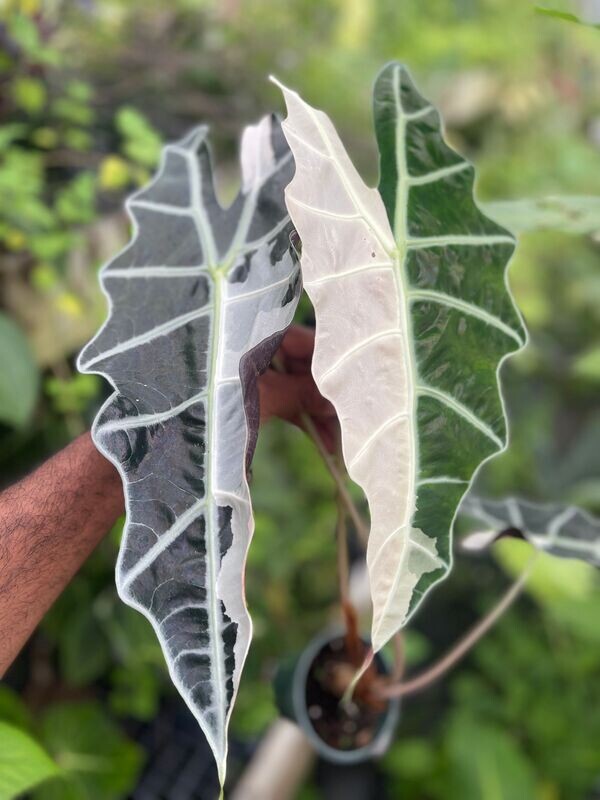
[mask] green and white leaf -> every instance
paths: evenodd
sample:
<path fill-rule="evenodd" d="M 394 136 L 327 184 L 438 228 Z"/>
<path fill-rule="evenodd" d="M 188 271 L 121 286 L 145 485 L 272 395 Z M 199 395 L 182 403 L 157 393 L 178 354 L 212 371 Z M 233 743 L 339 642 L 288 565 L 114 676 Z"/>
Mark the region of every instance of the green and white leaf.
<path fill-rule="evenodd" d="M 508 536 L 525 539 L 537 548 L 553 555 L 565 558 L 579 559 L 600 567 L 600 521 L 577 507 L 557 504 L 539 504 L 512 497 L 496 501 L 478 497 L 469 493 L 461 503 L 460 514 L 478 523 L 478 528 L 460 541 L 462 548 L 469 551 L 478 551 L 486 549 L 499 539 Z"/>
<path fill-rule="evenodd" d="M 134 223 L 134 238 L 125 250 L 102 270 L 101 282 L 110 302 L 110 318 L 80 356 L 79 369 L 104 375 L 117 390 L 99 414 L 92 432 L 97 446 L 120 470 L 126 493 L 127 521 L 117 567 L 117 586 L 122 600 L 141 611 L 153 624 L 168 663 L 172 679 L 200 723 L 215 755 L 222 780 L 225 772 L 228 723 L 251 637 L 251 624 L 244 598 L 244 563 L 254 527 L 246 473 L 254 450 L 259 420 L 257 375 L 265 369 L 292 319 L 301 287 L 298 266 L 289 249 L 290 222 L 282 195 L 293 171 L 293 162 L 278 120 L 268 117 L 244 132 L 241 151 L 242 189 L 230 207 L 223 209 L 214 190 L 206 127 L 200 128 L 178 143 L 165 148 L 161 167 L 153 182 L 130 199 L 126 205 Z"/>
<path fill-rule="evenodd" d="M 367 558 L 374 612 L 371 640 L 376 651 L 403 625 L 427 590 L 449 572 L 451 561 L 450 534 L 458 504 L 480 463 L 506 446 L 506 422 L 496 374 L 504 357 L 524 345 L 525 333 L 505 283 L 505 267 L 514 249 L 514 237 L 481 214 L 473 199 L 474 168 L 444 143 L 438 112 L 418 94 L 404 66 L 391 63 L 378 75 L 373 108 L 381 162 L 380 190 L 365 186 L 328 117 L 282 86 L 289 113 L 283 127 L 296 161 L 296 173 L 285 194 L 289 212 L 302 241 L 303 282 L 316 310 L 316 340 L 312 371 L 322 393 L 335 405 L 341 423 L 344 455 L 350 476 L 363 488 L 369 502 L 371 526 Z"/>

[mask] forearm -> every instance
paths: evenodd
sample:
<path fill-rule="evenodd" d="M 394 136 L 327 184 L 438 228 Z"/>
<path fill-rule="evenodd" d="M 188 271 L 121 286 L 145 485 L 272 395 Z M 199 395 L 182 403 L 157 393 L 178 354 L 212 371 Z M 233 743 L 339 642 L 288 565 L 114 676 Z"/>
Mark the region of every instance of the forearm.
<path fill-rule="evenodd" d="M 90 436 L 87 432 L 37 469 L 34 473 L 0 495 L 0 676 L 4 673 L 44 614 L 124 509 L 121 481 L 115 468 L 94 447 Z"/>

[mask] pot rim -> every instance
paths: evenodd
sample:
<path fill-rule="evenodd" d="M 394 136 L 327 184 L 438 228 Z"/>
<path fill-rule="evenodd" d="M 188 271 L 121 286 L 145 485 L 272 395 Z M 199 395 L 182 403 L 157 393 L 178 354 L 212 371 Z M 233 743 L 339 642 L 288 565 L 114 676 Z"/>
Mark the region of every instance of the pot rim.
<path fill-rule="evenodd" d="M 390 699 L 386 710 L 382 712 L 383 720 L 372 741 L 362 747 L 350 750 L 339 750 L 326 743 L 317 733 L 308 714 L 305 691 L 308 675 L 315 658 L 325 644 L 343 635 L 344 630 L 337 626 L 328 629 L 312 639 L 300 656 L 294 670 L 292 682 L 292 703 L 296 720 L 319 754 L 331 762 L 345 764 L 355 763 L 383 755 L 387 750 L 398 722 L 400 707 L 400 698 Z M 375 657 L 385 670 L 387 665 L 381 654 L 377 653 Z"/>

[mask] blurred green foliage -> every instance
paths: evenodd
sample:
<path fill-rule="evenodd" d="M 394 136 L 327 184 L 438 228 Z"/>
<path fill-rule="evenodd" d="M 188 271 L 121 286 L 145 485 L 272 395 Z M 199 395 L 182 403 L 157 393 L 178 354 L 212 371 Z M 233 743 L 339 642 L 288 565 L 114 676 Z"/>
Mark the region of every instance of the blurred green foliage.
<path fill-rule="evenodd" d="M 88 426 L 108 390 L 100 379 L 75 374 L 73 357 L 103 320 L 106 309 L 95 278 L 98 265 L 126 242 L 126 227 L 120 210 L 126 192 L 145 181 L 157 163 L 161 142 L 205 121 L 213 126 L 223 198 L 231 197 L 238 179 L 235 157 L 239 128 L 282 102 L 265 77 L 272 72 L 329 112 L 364 175 L 374 181 L 377 169 L 370 116 L 370 84 L 381 63 L 393 57 L 409 63 L 425 93 L 442 109 L 452 143 L 476 163 L 480 197 L 490 201 L 558 195 L 600 195 L 600 50 L 597 30 L 535 13 L 533 3 L 508 0 L 433 0 L 429 3 L 349 0 L 231 0 L 173 0 L 167 4 L 133 0 L 4 0 L 0 5 L 0 357 L 4 380 L 0 392 L 0 474 L 3 484 L 14 480 Z M 397 741 L 382 764 L 390 799 L 585 800 L 599 780 L 600 602 L 596 576 L 543 565 L 532 581 L 530 595 L 440 688 L 406 702 Z M 173 694 L 157 641 L 146 620 L 118 600 L 112 579 L 121 526 L 117 526 L 61 597 L 8 677 L 19 693 L 0 685 L 0 759 L 14 747 L 11 762 L 31 765 L 21 790 L 60 770 L 33 793 L 35 798 L 115 798 L 128 797 L 142 767 L 142 752 L 126 735 L 135 721 L 150 721 Z M 597 407 L 600 341 L 599 221 L 586 203 L 577 236 L 551 231 L 524 234 L 510 269 L 511 285 L 531 331 L 530 346 L 502 370 L 511 423 L 511 448 L 481 471 L 478 488 L 490 494 L 517 493 L 543 499 L 570 500 L 600 512 L 600 412 Z M 253 740 L 276 715 L 270 684 L 277 660 L 299 649 L 328 622 L 336 598 L 333 487 L 310 443 L 299 431 L 273 423 L 262 432 L 253 468 L 256 530 L 248 565 L 248 599 L 256 630 L 232 723 L 235 736 Z M 414 666 L 443 649 L 493 598 L 524 556 L 511 542 L 499 555 L 500 566 L 458 558 L 456 570 L 421 611 L 408 634 L 409 662 Z M 544 201 L 534 209 L 551 229 L 557 207 Z M 579 3 L 564 1 L 556 10 L 579 15 Z M 301 797 L 319 798 L 319 789 L 307 783 Z M 310 306 L 303 302 L 298 318 L 311 322 Z M 19 789 L 0 786 L 0 796 L 12 796 Z"/>
<path fill-rule="evenodd" d="M 588 25 L 592 27 L 600 28 L 600 24 L 594 24 L 583 19 L 575 14 L 550 8 L 540 6 L 536 6 L 535 11 L 540 14 L 556 18 L 561 20 L 578 24 Z"/>
<path fill-rule="evenodd" d="M 33 412 L 37 400 L 38 382 L 38 370 L 26 337 L 17 325 L 5 314 L 0 313 L 0 358 L 3 380 L 0 389 L 0 421 L 18 427 L 28 422 Z"/>
<path fill-rule="evenodd" d="M 6 798 L 14 797 L 58 774 L 60 770 L 45 751 L 38 745 L 36 741 L 21 729 L 4 722 L 0 722 L 0 796 Z"/>

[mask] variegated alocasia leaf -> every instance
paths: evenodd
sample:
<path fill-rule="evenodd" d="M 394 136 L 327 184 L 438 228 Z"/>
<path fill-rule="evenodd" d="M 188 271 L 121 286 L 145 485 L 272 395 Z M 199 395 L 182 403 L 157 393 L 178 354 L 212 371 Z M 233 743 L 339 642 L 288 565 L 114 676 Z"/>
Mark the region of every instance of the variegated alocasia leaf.
<path fill-rule="evenodd" d="M 463 500 L 459 510 L 460 514 L 475 521 L 479 527 L 461 540 L 461 545 L 465 550 L 474 551 L 484 550 L 500 538 L 513 537 L 525 539 L 537 548 L 559 557 L 579 559 L 600 567 L 600 520 L 575 507 L 556 504 L 539 504 L 512 497 L 497 501 L 481 498 L 469 493 Z"/>
<path fill-rule="evenodd" d="M 483 215 L 473 200 L 474 168 L 444 142 L 438 112 L 417 92 L 404 66 L 390 63 L 376 81 L 374 106 L 381 175 L 379 191 L 363 184 L 328 116 L 306 104 L 295 92 L 283 88 L 289 115 L 282 125 L 296 161 L 296 173 L 285 194 L 290 215 L 302 241 L 303 282 L 315 308 L 317 333 L 312 372 L 322 393 L 335 405 L 341 422 L 344 456 L 350 476 L 364 489 L 372 516 L 367 558 L 373 604 L 372 644 L 376 651 L 400 628 L 428 589 L 447 574 L 450 567 L 450 533 L 459 502 L 481 462 L 505 447 L 507 432 L 497 373 L 503 358 L 523 345 L 526 336 L 505 283 L 505 268 L 514 248 L 513 236 Z"/>
<path fill-rule="evenodd" d="M 278 120 L 269 117 L 244 132 L 241 151 L 242 189 L 230 207 L 221 208 L 213 183 L 206 128 L 200 128 L 164 152 L 162 166 L 152 183 L 127 201 L 136 232 L 130 245 L 102 270 L 102 284 L 110 302 L 110 316 L 102 329 L 80 356 L 79 369 L 104 375 L 116 390 L 95 421 L 93 433 L 96 444 L 120 469 L 126 494 L 127 520 L 117 568 L 117 585 L 121 598 L 149 618 L 160 640 L 173 681 L 198 720 L 215 754 L 221 779 L 225 769 L 228 721 L 251 638 L 251 624 L 244 600 L 244 566 L 253 526 L 246 471 L 254 448 L 258 425 L 257 375 L 265 369 L 293 315 L 301 287 L 298 266 L 290 251 L 290 224 L 283 193 L 293 171 L 293 162 Z"/>

